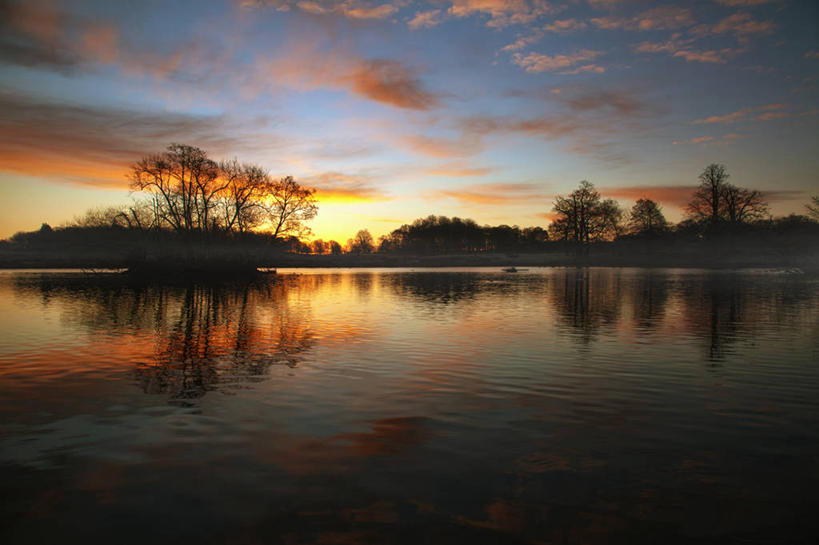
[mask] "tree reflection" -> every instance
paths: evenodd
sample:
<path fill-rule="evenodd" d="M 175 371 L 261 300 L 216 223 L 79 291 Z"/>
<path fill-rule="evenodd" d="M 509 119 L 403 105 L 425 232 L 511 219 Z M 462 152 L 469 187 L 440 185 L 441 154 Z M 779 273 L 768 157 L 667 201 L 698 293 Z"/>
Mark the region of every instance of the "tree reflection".
<path fill-rule="evenodd" d="M 405 273 L 390 275 L 389 282 L 394 291 L 399 295 L 432 303 L 450 304 L 465 300 L 474 300 L 479 293 L 493 287 L 478 275 L 473 273 Z"/>
<path fill-rule="evenodd" d="M 172 403 L 186 404 L 204 396 L 207 392 L 263 379 L 272 365 L 298 366 L 305 355 L 316 343 L 303 308 L 289 304 L 287 284 L 274 280 L 227 284 L 189 284 L 184 286 L 134 285 L 115 278 L 44 277 L 35 281 L 27 280 L 21 289 L 39 289 L 45 302 L 55 298 L 62 298 L 63 319 L 84 325 L 93 332 L 132 335 L 134 343 L 147 342 L 154 344 L 150 361 L 137 362 L 135 374 L 138 383 L 146 393 L 168 395 Z"/>
<path fill-rule="evenodd" d="M 633 303 L 634 321 L 636 326 L 644 330 L 651 330 L 656 328 L 661 322 L 666 312 L 669 296 L 669 282 L 668 275 L 658 275 L 649 271 L 645 274 L 637 277 L 631 290 Z"/>
<path fill-rule="evenodd" d="M 751 275 L 715 272 L 685 283 L 682 290 L 682 296 L 684 303 L 685 329 L 704 342 L 707 359 L 713 363 L 721 362 L 734 353 L 738 343 L 754 343 L 757 339 L 756 332 L 769 324 L 783 324 L 793 321 L 794 315 L 810 300 L 815 297 L 814 285 L 785 275 Z"/>
<path fill-rule="evenodd" d="M 601 326 L 615 324 L 620 316 L 623 291 L 620 270 L 596 270 L 583 268 L 581 269 L 568 269 L 557 272 L 551 279 L 549 293 L 551 304 L 563 326 L 567 326 L 571 334 L 583 344 L 587 344 L 595 339 L 597 333 Z"/>

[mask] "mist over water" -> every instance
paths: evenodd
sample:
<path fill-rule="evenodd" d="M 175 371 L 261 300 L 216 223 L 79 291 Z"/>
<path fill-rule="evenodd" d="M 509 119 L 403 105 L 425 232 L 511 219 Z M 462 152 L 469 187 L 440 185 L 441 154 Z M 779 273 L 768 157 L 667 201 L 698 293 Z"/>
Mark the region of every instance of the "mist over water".
<path fill-rule="evenodd" d="M 812 542 L 819 529 L 813 517 L 819 503 L 819 279 L 783 271 L 600 269 L 531 269 L 512 274 L 490 269 L 299 271 L 246 283 L 137 286 L 111 274 L 1 272 L 0 277 L 0 476 L 3 502 L 0 536 L 4 543 L 48 542 L 66 538 L 116 542 L 355 543 L 623 543 L 759 541 Z"/>

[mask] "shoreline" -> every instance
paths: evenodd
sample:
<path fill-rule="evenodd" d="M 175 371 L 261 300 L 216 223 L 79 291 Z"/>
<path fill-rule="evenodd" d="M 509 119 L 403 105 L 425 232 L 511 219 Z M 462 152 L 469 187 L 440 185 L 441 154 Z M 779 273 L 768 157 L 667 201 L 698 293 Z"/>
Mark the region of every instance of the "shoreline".
<path fill-rule="evenodd" d="M 478 267 L 500 268 L 511 267 L 583 267 L 709 269 L 800 269 L 806 272 L 819 272 L 819 255 L 750 255 L 745 254 L 716 256 L 710 253 L 698 255 L 658 255 L 644 254 L 638 255 L 594 254 L 583 256 L 568 256 L 562 253 L 524 254 L 477 254 L 421 255 L 366 254 L 320 255 L 284 254 L 273 260 L 264 259 L 254 265 L 257 269 L 323 268 L 332 269 Z M 130 264 L 113 256 L 50 257 L 29 255 L 25 256 L 0 256 L 0 270 L 58 270 L 62 269 L 111 270 L 127 270 Z M 236 260 L 246 267 L 246 259 Z M 223 273 L 230 272 L 221 267 Z"/>

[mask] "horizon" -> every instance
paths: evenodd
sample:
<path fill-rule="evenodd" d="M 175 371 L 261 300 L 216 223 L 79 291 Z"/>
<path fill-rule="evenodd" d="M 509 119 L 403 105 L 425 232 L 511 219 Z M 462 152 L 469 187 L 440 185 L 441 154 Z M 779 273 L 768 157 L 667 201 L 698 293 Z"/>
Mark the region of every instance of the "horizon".
<path fill-rule="evenodd" d="M 479 225 L 549 226 L 554 197 L 572 192 L 583 179 L 627 208 L 641 196 L 658 201 L 669 221 L 678 222 L 705 165 L 725 163 L 733 184 L 765 192 L 773 216 L 799 213 L 816 190 L 819 47 L 812 22 L 819 16 L 817 4 L 770 0 L 718 0 L 698 3 L 625 1 L 549 3 L 537 1 L 349 2 L 263 1 L 124 6 L 98 2 L 12 2 L 4 4 L 0 135 L 1 239 L 48 224 L 57 227 L 95 207 L 128 203 L 128 165 L 175 142 L 200 146 L 217 159 L 238 159 L 263 165 L 275 177 L 290 175 L 305 186 L 317 188 L 318 216 L 308 223 L 314 238 L 343 242 L 365 228 L 376 237 L 431 214 L 474 219 Z"/>

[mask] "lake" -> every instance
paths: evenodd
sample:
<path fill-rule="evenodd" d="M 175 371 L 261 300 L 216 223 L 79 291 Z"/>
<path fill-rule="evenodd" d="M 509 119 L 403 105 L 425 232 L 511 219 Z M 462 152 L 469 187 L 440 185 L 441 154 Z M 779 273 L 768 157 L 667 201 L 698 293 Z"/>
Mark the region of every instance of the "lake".
<path fill-rule="evenodd" d="M 3 497 L 1 543 L 320 543 L 814 543 L 819 527 L 819 279 L 789 271 L 730 271 L 554 268 L 505 273 L 497 269 L 381 270 L 295 270 L 245 283 L 138 285 L 110 273 L 0 271 L 0 485 Z"/>

